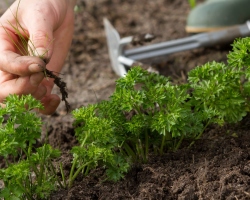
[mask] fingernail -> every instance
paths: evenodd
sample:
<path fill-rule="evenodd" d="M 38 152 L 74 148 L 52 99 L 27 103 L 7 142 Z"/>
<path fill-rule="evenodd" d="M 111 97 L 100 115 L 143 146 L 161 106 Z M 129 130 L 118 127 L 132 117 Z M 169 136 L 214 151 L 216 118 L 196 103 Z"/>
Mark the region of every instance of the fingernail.
<path fill-rule="evenodd" d="M 38 64 L 31 64 L 29 67 L 29 71 L 33 73 L 38 72 L 44 71 L 43 70 L 44 67 Z"/>
<path fill-rule="evenodd" d="M 33 86 L 38 86 L 44 78 L 44 74 L 41 72 L 33 74 L 30 76 L 30 84 Z"/>

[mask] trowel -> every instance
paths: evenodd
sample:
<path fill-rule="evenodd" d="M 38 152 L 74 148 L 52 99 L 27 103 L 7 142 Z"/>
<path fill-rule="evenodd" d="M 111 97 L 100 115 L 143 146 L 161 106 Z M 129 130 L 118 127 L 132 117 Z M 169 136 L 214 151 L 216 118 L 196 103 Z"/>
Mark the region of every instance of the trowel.
<path fill-rule="evenodd" d="M 191 36 L 169 41 L 152 44 L 147 45 L 128 49 L 125 48 L 133 41 L 134 37 L 132 36 L 121 38 L 117 31 L 108 20 L 109 19 L 104 18 L 104 24 L 107 41 L 108 46 L 111 65 L 114 71 L 117 75 L 122 77 L 126 75 L 128 66 L 129 68 L 135 63 L 145 60 L 151 59 L 171 54 L 178 52 L 185 51 L 202 47 L 209 47 L 217 45 L 225 44 L 233 42 L 234 39 L 241 37 L 245 37 L 250 36 L 250 20 L 244 24 L 212 32 L 196 34 Z"/>

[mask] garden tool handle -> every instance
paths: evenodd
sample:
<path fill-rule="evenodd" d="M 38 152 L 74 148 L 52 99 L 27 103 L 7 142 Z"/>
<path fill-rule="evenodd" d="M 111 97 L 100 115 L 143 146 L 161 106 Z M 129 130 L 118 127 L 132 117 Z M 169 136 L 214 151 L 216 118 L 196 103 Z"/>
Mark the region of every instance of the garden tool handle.
<path fill-rule="evenodd" d="M 250 21 L 247 21 L 246 24 L 240 25 L 226 29 L 221 30 L 213 32 L 199 34 L 191 36 L 184 38 L 174 40 L 150 45 L 136 48 L 132 49 L 125 50 L 123 54 L 126 57 L 132 60 L 142 60 L 150 58 L 162 56 L 174 53 L 197 48 L 202 47 L 206 47 L 218 45 L 233 42 L 233 40 L 239 37 L 243 37 L 250 36 Z"/>
<path fill-rule="evenodd" d="M 241 37 L 245 37 L 250 36 L 250 21 L 247 21 L 246 24 L 235 26 L 227 29 L 219 30 L 221 31 L 207 33 L 207 37 L 201 38 L 200 37 L 201 46 L 203 47 L 207 47 L 217 45 L 226 44 L 230 43 L 237 38 Z"/>

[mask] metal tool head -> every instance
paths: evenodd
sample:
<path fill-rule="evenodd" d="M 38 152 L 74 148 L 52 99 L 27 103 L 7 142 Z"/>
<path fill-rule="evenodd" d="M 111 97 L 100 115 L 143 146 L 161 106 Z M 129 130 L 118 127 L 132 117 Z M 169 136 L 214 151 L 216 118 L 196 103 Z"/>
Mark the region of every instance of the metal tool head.
<path fill-rule="evenodd" d="M 107 41 L 110 59 L 111 61 L 111 65 L 116 74 L 123 77 L 124 76 L 125 76 L 127 72 L 125 67 L 124 62 L 128 64 L 128 65 L 132 65 L 133 61 L 122 56 L 124 47 L 126 45 L 132 41 L 132 37 L 128 37 L 120 39 L 120 35 L 106 18 L 104 18 L 104 24 Z"/>
<path fill-rule="evenodd" d="M 123 50 L 125 46 L 133 41 L 133 36 L 122 38 L 121 39 L 118 33 L 110 23 L 107 19 L 104 19 L 104 23 L 107 39 L 109 51 L 110 58 L 112 67 L 116 74 L 120 76 L 125 76 L 127 72 L 125 66 L 131 67 L 136 61 L 140 61 L 145 59 L 149 59 L 156 58 L 160 56 L 165 56 L 174 53 L 193 49 L 203 47 L 207 47 L 222 44 L 228 43 L 232 42 L 235 38 L 242 37 L 250 36 L 250 23 L 248 20 L 246 24 L 239 25 L 229 28 L 213 32 L 206 33 L 202 33 L 183 38 L 154 44 L 143 46 L 136 48 Z"/>

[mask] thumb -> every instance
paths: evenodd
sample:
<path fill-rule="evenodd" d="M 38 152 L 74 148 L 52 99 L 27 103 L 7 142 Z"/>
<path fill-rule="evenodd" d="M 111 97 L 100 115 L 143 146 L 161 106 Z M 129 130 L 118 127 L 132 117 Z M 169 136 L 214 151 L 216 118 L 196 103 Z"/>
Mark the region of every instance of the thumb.
<path fill-rule="evenodd" d="M 46 26 L 44 29 L 44 26 L 36 26 L 38 27 L 33 27 L 28 30 L 29 31 L 30 39 L 28 44 L 29 48 L 29 51 L 30 55 L 40 57 L 46 64 L 50 62 L 49 61 L 52 55 L 53 49 L 53 34 L 51 30 L 49 30 Z"/>
<path fill-rule="evenodd" d="M 52 3 L 53 1 L 46 0 L 42 1 L 23 0 L 16 2 L 18 10 L 18 14 L 20 19 L 20 24 L 22 24 L 25 30 L 27 30 L 29 35 L 29 39 L 28 46 L 30 55 L 41 57 L 47 64 L 50 59 L 53 51 L 53 33 L 56 26 L 57 20 L 56 14 L 54 11 Z"/>
<path fill-rule="evenodd" d="M 23 23 L 25 23 L 25 25 L 29 34 L 29 42 L 28 44 L 30 49 L 29 50 L 31 55 L 40 57 L 41 58 L 46 62 L 44 63 L 48 63 L 52 55 L 53 49 L 53 37 L 54 27 L 56 22 L 51 5 L 45 2 L 41 1 L 30 1 L 32 10 L 31 8 L 28 12 L 23 12 Z"/>

